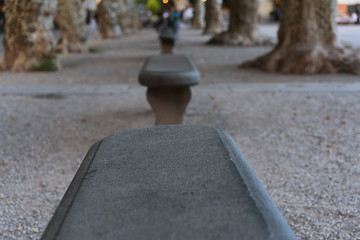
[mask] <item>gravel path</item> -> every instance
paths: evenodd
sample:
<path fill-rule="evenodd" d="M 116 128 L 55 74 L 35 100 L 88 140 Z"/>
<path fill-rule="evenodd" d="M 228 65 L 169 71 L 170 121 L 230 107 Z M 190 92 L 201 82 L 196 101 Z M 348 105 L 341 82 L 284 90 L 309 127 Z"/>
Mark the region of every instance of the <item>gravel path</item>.
<path fill-rule="evenodd" d="M 176 52 L 189 54 L 202 73 L 202 83 L 193 88 L 193 96 L 184 119 L 186 124 L 206 125 L 221 129 L 233 136 L 249 162 L 299 239 L 360 239 L 360 77 L 348 75 L 295 76 L 271 74 L 253 70 L 240 70 L 236 67 L 243 61 L 253 58 L 270 50 L 271 48 L 204 47 L 203 43 L 210 37 L 200 35 L 198 31 L 183 30 Z M 145 98 L 145 89 L 137 84 L 137 77 L 146 57 L 160 52 L 156 34 L 152 31 L 142 31 L 136 35 L 121 39 L 101 41 L 94 39 L 88 44 L 103 50 L 96 54 L 73 55 L 61 56 L 65 68 L 55 73 L 0 73 L 0 239 L 39 239 L 87 151 L 94 142 L 115 132 L 153 125 L 154 117 Z"/>

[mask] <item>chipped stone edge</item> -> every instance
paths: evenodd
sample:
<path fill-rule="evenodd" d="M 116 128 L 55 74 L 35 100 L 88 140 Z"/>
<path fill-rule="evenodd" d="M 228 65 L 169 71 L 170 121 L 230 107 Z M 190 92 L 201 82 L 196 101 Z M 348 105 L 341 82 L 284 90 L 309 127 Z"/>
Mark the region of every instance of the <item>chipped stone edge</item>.
<path fill-rule="evenodd" d="M 235 165 L 249 192 L 250 196 L 254 201 L 262 216 L 268 228 L 270 235 L 270 239 L 282 240 L 286 240 L 297 239 L 290 227 L 286 221 L 265 189 L 261 182 L 257 177 L 249 164 L 243 155 L 235 142 L 232 137 L 228 134 L 218 129 L 217 131 L 228 153 L 231 160 Z"/>

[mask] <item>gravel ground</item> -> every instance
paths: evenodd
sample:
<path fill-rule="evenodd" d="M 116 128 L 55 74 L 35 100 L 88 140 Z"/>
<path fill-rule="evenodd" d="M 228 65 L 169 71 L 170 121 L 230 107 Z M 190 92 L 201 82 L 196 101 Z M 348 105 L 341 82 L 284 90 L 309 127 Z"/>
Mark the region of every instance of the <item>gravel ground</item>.
<path fill-rule="evenodd" d="M 193 96 L 184 120 L 186 124 L 206 125 L 224 130 L 233 137 L 265 187 L 299 239 L 360 239 L 360 94 L 360 77 L 348 75 L 295 76 L 270 74 L 254 70 L 240 70 L 236 67 L 242 62 L 269 51 L 269 47 L 247 48 L 203 46 L 208 37 L 200 35 L 198 31 L 183 30 L 175 53 L 188 53 L 202 73 L 202 83 L 193 88 Z M 153 125 L 154 117 L 145 98 L 145 89 L 137 84 L 137 77 L 146 57 L 160 52 L 156 34 L 151 31 L 142 31 L 136 35 L 121 39 L 101 41 L 94 39 L 88 44 L 101 49 L 101 53 L 61 56 L 65 68 L 55 73 L 1 73 L 0 81 L 0 239 L 39 239 L 87 151 L 94 142 L 115 132 Z"/>

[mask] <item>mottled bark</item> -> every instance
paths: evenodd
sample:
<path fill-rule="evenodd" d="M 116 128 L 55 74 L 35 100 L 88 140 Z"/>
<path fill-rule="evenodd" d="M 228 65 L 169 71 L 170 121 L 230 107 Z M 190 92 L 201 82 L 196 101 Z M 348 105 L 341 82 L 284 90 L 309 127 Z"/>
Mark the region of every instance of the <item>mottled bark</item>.
<path fill-rule="evenodd" d="M 122 33 L 125 35 L 131 34 L 132 33 L 131 24 L 131 17 L 127 0 L 118 0 L 118 14 L 117 18 L 118 20 L 118 24 L 120 25 Z"/>
<path fill-rule="evenodd" d="M 0 68 L 15 71 L 26 71 L 36 69 L 46 62 L 51 62 L 53 65 L 52 49 L 54 45 L 54 41 L 51 30 L 53 23 L 53 19 L 56 9 L 56 0 L 29 0 L 23 1 L 7 0 L 5 10 L 6 19 L 5 28 L 5 34 L 3 42 L 4 48 L 2 58 L 0 64 Z"/>
<path fill-rule="evenodd" d="M 142 27 L 138 6 L 136 2 L 136 0 L 133 0 L 133 7 L 132 11 L 133 15 L 132 16 L 133 20 L 132 22 L 132 26 L 135 32 L 136 31 L 137 31 L 141 29 Z"/>
<path fill-rule="evenodd" d="M 226 3 L 230 10 L 230 23 L 228 31 L 226 31 L 214 36 L 208 43 L 211 44 L 229 45 L 252 46 L 271 44 L 270 39 L 266 38 L 262 35 L 258 29 L 257 24 L 257 11 L 259 3 L 259 0 L 227 0 Z"/>
<path fill-rule="evenodd" d="M 185 9 L 188 4 L 189 4 L 189 0 L 173 0 L 173 2 L 175 6 L 175 7 L 177 10 L 181 10 Z"/>
<path fill-rule="evenodd" d="M 119 36 L 119 34 L 116 30 L 118 18 L 117 19 L 118 11 L 118 0 L 102 0 L 100 4 L 98 5 L 97 10 L 98 19 L 100 36 L 105 39 L 106 38 L 114 38 Z"/>
<path fill-rule="evenodd" d="M 217 34 L 223 31 L 224 27 L 223 18 L 221 10 L 221 5 L 222 1 L 220 0 L 207 0 L 205 4 L 206 11 L 205 14 L 205 28 L 203 33 L 206 34 Z"/>
<path fill-rule="evenodd" d="M 122 9 L 119 13 L 119 23 L 122 29 L 126 30 L 122 32 L 126 34 L 132 34 L 136 32 L 140 27 L 140 22 L 139 15 L 136 2 L 135 0 L 120 0 L 118 1 L 124 2 L 122 8 Z"/>
<path fill-rule="evenodd" d="M 337 6 L 337 0 L 304 0 L 300 1 L 282 0 L 282 14 L 278 36 L 278 44 L 271 52 L 252 61 L 243 64 L 242 67 L 256 67 L 271 72 L 289 73 L 298 74 L 333 73 L 340 72 L 348 72 L 360 74 L 360 68 L 359 51 L 355 51 L 349 47 L 342 46 L 338 41 L 336 34 L 336 28 L 335 17 Z"/>
<path fill-rule="evenodd" d="M 129 25 L 131 28 L 133 32 L 135 32 L 141 28 L 141 23 L 140 19 L 137 5 L 136 0 L 127 0 L 128 2 L 128 7 L 130 15 L 131 20 Z"/>
<path fill-rule="evenodd" d="M 192 24 L 192 28 L 197 29 L 203 29 L 204 25 L 205 25 L 204 18 L 205 9 L 204 2 L 201 0 L 194 0 L 194 4 L 193 9 L 194 9 L 193 14 Z"/>
<path fill-rule="evenodd" d="M 58 0 L 57 15 L 61 32 L 61 38 L 58 42 L 56 48 L 58 52 L 66 53 L 69 52 L 84 52 L 85 48 L 84 43 L 86 42 L 87 34 L 87 29 L 85 21 L 86 14 L 82 4 L 82 0 Z"/>

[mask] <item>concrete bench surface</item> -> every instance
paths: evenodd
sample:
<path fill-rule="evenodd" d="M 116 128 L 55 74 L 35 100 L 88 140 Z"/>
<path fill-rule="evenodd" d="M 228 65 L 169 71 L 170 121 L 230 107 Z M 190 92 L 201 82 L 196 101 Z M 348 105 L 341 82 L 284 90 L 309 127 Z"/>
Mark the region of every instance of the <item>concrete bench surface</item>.
<path fill-rule="evenodd" d="M 295 237 L 284 219 L 240 152 L 232 138 L 223 132 L 209 127 L 195 126 L 172 125 L 145 128 L 122 132 L 104 139 L 93 146 L 88 153 L 43 235 L 42 239 L 192 239 L 295 239 Z"/>
<path fill-rule="evenodd" d="M 142 85 L 150 87 L 171 87 L 190 86 L 198 84 L 200 80 L 200 74 L 197 69 L 187 55 L 168 54 L 166 55 L 162 55 L 150 56 L 147 60 L 139 75 L 139 81 Z"/>
<path fill-rule="evenodd" d="M 162 39 L 177 40 L 178 36 L 178 34 L 174 33 L 174 32 L 171 28 L 167 27 L 163 28 L 161 28 L 159 32 L 159 38 Z"/>

